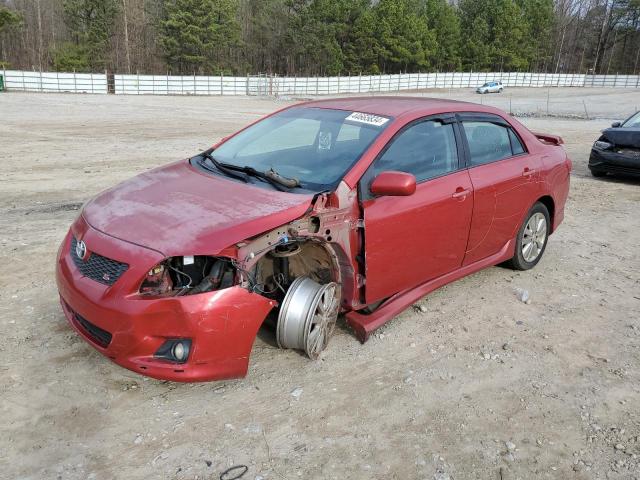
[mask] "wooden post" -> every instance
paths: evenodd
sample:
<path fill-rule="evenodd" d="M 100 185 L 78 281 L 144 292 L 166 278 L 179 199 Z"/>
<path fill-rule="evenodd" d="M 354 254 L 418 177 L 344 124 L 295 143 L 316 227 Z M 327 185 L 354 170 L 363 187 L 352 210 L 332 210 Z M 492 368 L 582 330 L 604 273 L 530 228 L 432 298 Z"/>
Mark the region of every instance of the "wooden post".
<path fill-rule="evenodd" d="M 589 115 L 587 109 L 586 103 L 584 99 L 583 100 L 583 104 L 585 112 L 586 119 L 589 120 Z"/>
<path fill-rule="evenodd" d="M 546 111 L 547 117 L 549 114 L 549 110 L 550 92 L 548 88 L 547 93 Z"/>

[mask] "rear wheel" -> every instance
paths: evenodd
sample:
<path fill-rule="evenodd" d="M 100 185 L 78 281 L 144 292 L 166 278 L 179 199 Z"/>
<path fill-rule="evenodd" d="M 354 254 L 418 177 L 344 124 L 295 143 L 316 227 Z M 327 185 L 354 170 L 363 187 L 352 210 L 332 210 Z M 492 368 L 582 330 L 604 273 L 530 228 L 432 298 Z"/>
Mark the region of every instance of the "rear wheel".
<path fill-rule="evenodd" d="M 532 268 L 538 263 L 542 256 L 546 247 L 550 226 L 550 216 L 548 210 L 544 204 L 537 202 L 530 210 L 524 222 L 520 228 L 516 240 L 516 247 L 514 255 L 509 262 L 510 266 L 517 270 L 527 270 Z"/>

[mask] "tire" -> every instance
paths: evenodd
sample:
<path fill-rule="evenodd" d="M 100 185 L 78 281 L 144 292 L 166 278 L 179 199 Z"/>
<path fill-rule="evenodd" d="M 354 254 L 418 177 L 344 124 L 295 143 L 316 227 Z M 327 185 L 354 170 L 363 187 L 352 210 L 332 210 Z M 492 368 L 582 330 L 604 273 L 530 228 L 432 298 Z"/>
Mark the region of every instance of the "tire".
<path fill-rule="evenodd" d="M 502 87 L 501 89 L 499 89 L 498 93 L 502 93 L 503 91 Z"/>
<path fill-rule="evenodd" d="M 603 177 L 607 175 L 607 173 L 606 171 L 594 169 L 590 168 L 590 173 L 591 171 L 592 176 L 598 178 Z"/>
<path fill-rule="evenodd" d="M 546 206 L 537 201 L 529 211 L 525 219 L 518 232 L 516 239 L 516 246 L 514 255 L 508 262 L 509 266 L 516 270 L 528 270 L 534 267 L 539 262 L 543 255 L 547 245 L 550 227 L 551 225 L 549 212 Z M 544 219 L 544 224 L 538 223 Z"/>

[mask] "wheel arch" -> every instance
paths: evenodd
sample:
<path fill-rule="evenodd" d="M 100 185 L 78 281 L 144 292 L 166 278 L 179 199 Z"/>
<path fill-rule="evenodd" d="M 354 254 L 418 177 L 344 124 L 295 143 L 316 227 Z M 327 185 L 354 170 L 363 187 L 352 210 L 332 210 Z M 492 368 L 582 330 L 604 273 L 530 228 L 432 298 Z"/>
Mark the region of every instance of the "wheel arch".
<path fill-rule="evenodd" d="M 547 209 L 549 213 L 550 221 L 550 233 L 553 233 L 554 229 L 555 221 L 555 202 L 550 195 L 544 195 L 536 200 L 536 202 L 542 203 Z"/>

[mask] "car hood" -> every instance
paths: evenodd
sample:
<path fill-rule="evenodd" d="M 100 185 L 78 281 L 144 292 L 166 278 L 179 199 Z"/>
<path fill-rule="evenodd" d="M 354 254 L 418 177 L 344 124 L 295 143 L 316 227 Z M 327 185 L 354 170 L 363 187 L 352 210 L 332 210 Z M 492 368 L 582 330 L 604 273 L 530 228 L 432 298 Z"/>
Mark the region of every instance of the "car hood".
<path fill-rule="evenodd" d="M 184 160 L 139 175 L 100 194 L 85 205 L 82 215 L 90 226 L 110 236 L 155 250 L 167 256 L 215 254 L 231 245 L 274 228 L 302 216 L 311 205 L 312 195 L 287 193 L 238 182 L 200 171 Z"/>
<path fill-rule="evenodd" d="M 621 127 L 619 128 L 613 128 L 605 129 L 602 133 L 602 138 L 618 146 L 637 148 L 640 148 L 640 128 L 636 127 L 630 128 Z"/>

